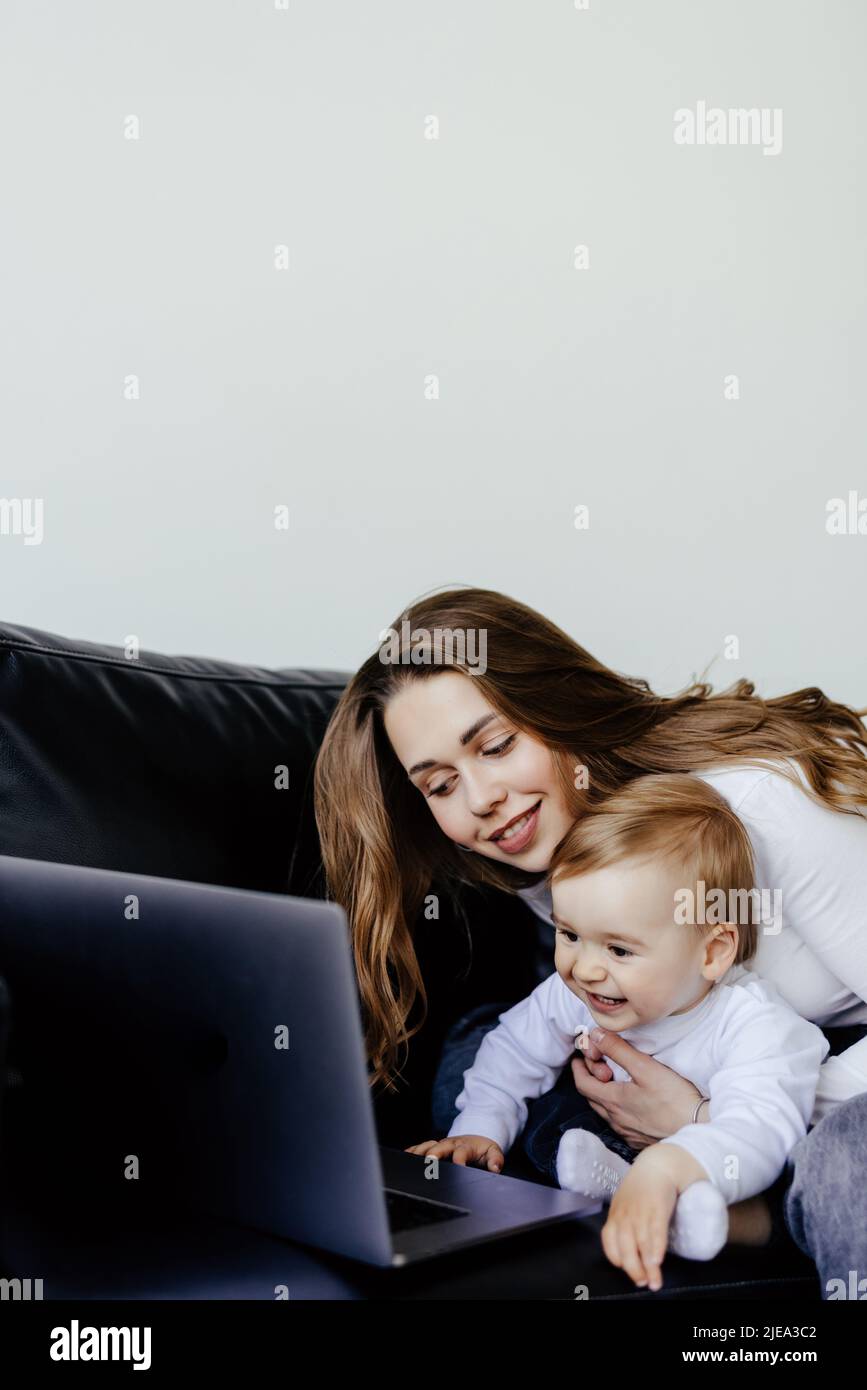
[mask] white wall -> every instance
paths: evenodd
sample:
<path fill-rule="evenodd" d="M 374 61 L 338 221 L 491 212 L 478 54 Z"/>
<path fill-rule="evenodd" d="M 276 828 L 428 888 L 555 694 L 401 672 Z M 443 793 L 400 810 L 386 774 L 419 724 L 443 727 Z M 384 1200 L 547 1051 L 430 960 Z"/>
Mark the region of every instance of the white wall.
<path fill-rule="evenodd" d="M 581 13 L 571 0 L 289 1 L 285 12 L 268 0 L 6 1 L 2 10 L 0 101 L 3 140 L 2 496 L 44 499 L 44 540 L 0 535 L 2 618 L 112 644 L 134 633 L 145 647 L 273 664 L 354 667 L 414 596 L 450 581 L 500 588 L 545 612 L 604 660 L 669 692 L 709 665 L 718 683 L 746 673 L 768 694 L 816 682 L 838 698 L 867 705 L 867 535 L 828 535 L 825 503 L 854 489 L 865 500 L 865 7 L 860 0 L 594 1 Z M 782 148 L 676 145 L 673 112 L 697 104 L 782 109 Z M 289 532 L 274 531 L 273 508 L 289 505 Z M 724 400 L 724 377 L 738 374 L 741 399 Z M 440 400 L 424 399 L 427 373 L 440 376 Z M 727 635 L 740 638 L 740 660 L 722 659 Z M 589 246 L 589 270 L 572 266 L 577 243 Z M 590 529 L 573 526 L 578 503 L 590 505 Z M 274 268 L 276 245 L 289 246 L 289 270 Z M 139 377 L 140 400 L 123 398 L 128 375 Z M 440 119 L 439 140 L 424 138 L 428 115 Z M 123 138 L 128 116 L 139 118 L 139 139 Z"/>

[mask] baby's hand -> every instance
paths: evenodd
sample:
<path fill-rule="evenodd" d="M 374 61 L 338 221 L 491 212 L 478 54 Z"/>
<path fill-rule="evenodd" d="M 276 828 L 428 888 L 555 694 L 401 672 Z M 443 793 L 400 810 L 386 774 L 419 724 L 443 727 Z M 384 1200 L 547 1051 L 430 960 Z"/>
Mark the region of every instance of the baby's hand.
<path fill-rule="evenodd" d="M 451 1158 L 456 1164 L 487 1167 L 490 1171 L 499 1172 L 504 1165 L 504 1154 L 498 1144 L 486 1137 L 475 1135 L 462 1135 L 435 1141 L 429 1141 L 407 1148 L 405 1152 L 440 1158 Z"/>
<path fill-rule="evenodd" d="M 622 1180 L 611 1202 L 607 1221 L 601 1232 L 604 1253 L 613 1264 L 623 1269 L 640 1288 L 649 1284 L 652 1290 L 657 1290 L 662 1286 L 661 1267 L 667 1247 L 670 1222 L 677 1202 L 678 1191 L 674 1180 L 657 1169 L 649 1171 L 636 1161 L 631 1170 Z"/>

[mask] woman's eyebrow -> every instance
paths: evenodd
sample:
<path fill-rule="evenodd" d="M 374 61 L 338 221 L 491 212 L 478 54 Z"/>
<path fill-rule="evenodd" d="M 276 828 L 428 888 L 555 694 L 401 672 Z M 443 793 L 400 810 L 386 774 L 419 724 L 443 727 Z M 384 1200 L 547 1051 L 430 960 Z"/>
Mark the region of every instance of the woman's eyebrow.
<path fill-rule="evenodd" d="M 482 728 L 498 716 L 494 713 L 490 713 L 481 717 L 467 730 L 460 737 L 459 742 L 463 746 L 470 742 Z M 415 763 L 409 770 L 407 776 L 411 779 L 416 773 L 438 765 L 436 761 L 431 759 Z"/>

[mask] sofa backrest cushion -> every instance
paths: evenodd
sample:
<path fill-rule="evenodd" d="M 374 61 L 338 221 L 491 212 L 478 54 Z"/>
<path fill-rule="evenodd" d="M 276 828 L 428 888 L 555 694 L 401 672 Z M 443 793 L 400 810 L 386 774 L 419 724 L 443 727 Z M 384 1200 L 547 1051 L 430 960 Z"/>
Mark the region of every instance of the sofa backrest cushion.
<path fill-rule="evenodd" d="M 312 808 L 312 765 L 326 725 L 348 677 L 339 671 L 269 670 L 201 658 L 144 653 L 128 660 L 121 649 L 62 637 L 25 627 L 0 624 L 0 853 L 306 896 L 322 894 L 319 848 Z"/>

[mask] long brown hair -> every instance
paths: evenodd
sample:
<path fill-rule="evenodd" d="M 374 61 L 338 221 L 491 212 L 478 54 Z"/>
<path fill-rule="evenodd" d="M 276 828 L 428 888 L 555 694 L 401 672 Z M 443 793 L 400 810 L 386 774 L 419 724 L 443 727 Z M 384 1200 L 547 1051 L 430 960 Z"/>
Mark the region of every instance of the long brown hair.
<path fill-rule="evenodd" d="M 420 598 L 391 625 L 394 633 L 415 632 L 486 633 L 486 669 L 467 674 L 495 710 L 549 747 L 569 811 L 574 815 L 644 773 L 697 771 L 725 762 L 758 764 L 794 760 L 778 769 L 800 786 L 798 767 L 807 779 L 806 793 L 833 809 L 852 814 L 867 811 L 867 730 L 858 711 L 830 700 L 815 686 L 769 700 L 756 695 L 753 684 L 743 678 L 719 694 L 701 680 L 671 698 L 656 695 L 645 680 L 623 676 L 604 666 L 553 623 L 520 602 L 485 588 L 458 588 Z M 378 648 L 349 682 L 332 715 L 315 765 L 315 808 L 329 897 L 344 907 L 350 924 L 372 1083 L 393 1088 L 403 1049 L 425 1021 L 426 995 L 410 929 L 432 884 L 487 884 L 513 892 L 539 878 L 460 849 L 442 833 L 418 791 L 410 784 L 384 730 L 383 713 L 392 697 L 409 681 L 436 678 L 444 666 L 384 661 Z M 576 762 L 589 768 L 589 786 L 576 788 Z M 458 659 L 449 668 L 467 672 Z"/>

